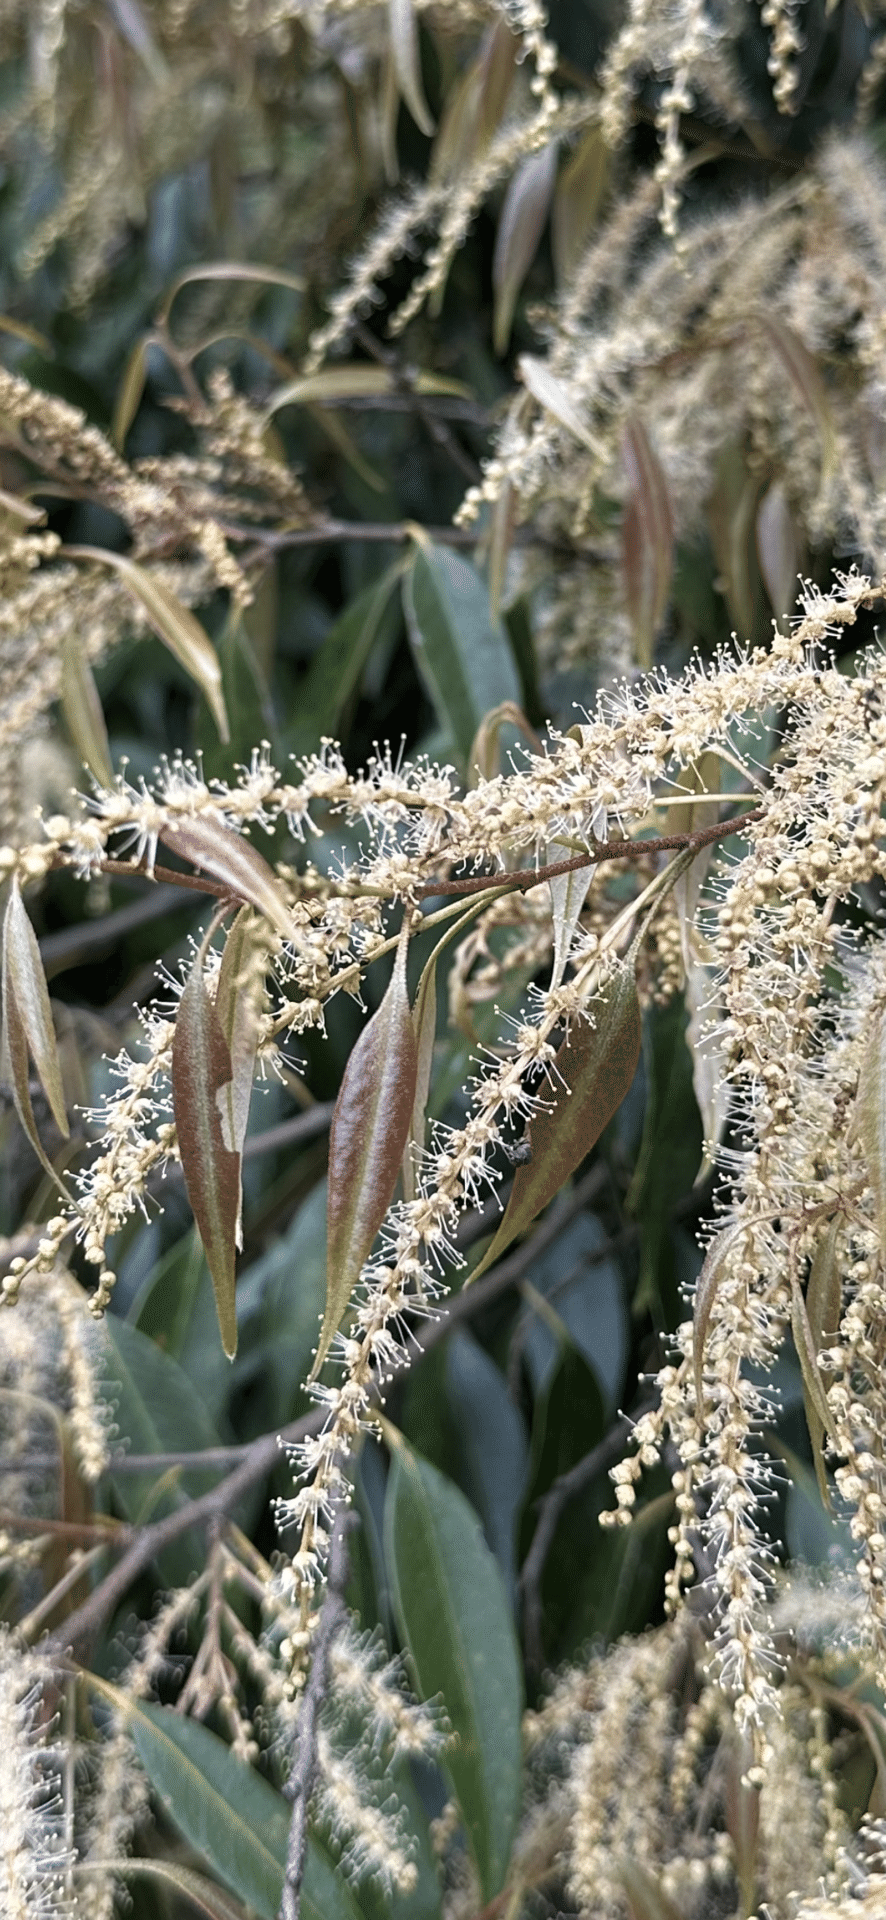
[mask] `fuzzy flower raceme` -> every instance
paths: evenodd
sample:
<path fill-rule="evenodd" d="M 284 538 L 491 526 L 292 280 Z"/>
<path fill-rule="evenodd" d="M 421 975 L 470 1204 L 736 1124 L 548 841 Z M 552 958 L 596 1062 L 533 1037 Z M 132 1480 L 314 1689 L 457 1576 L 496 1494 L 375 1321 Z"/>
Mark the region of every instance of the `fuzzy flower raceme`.
<path fill-rule="evenodd" d="M 57 1684 L 51 1667 L 37 1652 L 21 1647 L 5 1629 L 0 1639 L 0 1736 L 4 1761 L 0 1770 L 0 1908 L 8 1920 L 56 1920 L 75 1911 L 72 1875 L 74 1855 L 66 1830 L 62 1750 L 52 1745 L 52 1706 Z"/>

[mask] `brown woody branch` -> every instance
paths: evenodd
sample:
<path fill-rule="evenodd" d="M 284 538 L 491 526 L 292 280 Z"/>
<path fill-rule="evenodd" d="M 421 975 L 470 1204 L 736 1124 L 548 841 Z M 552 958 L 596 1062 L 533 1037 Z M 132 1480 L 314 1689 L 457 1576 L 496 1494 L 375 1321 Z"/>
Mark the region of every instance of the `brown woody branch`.
<path fill-rule="evenodd" d="M 669 851 L 696 850 L 739 832 L 762 816 L 758 808 L 727 821 L 696 831 L 639 840 L 593 842 L 593 851 L 543 866 L 469 878 L 429 883 L 416 890 L 418 899 L 451 895 L 467 895 L 486 890 L 491 886 L 520 888 L 534 886 L 559 876 L 607 861 L 621 859 L 638 860 L 646 856 Z"/>

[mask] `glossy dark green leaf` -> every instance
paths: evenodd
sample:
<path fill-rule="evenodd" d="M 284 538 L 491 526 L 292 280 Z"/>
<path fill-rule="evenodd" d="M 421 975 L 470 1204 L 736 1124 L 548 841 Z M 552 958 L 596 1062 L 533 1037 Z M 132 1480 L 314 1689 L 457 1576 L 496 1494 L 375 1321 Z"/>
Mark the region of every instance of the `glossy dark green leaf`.
<path fill-rule="evenodd" d="M 163 1706 L 133 1700 L 90 1676 L 90 1684 L 114 1701 L 124 1716 L 144 1770 L 173 1824 L 225 1884 L 264 1920 L 278 1920 L 291 1813 L 288 1803 L 262 1776 L 235 1756 L 224 1742 L 200 1723 Z M 360 1920 L 359 1906 L 344 1877 L 334 1871 L 324 1852 L 309 1837 L 307 1861 L 301 1897 L 304 1920 Z"/>
<path fill-rule="evenodd" d="M 406 984 L 406 940 L 400 940 L 388 989 L 377 1011 L 363 1031 L 347 1063 L 330 1130 L 327 1200 L 327 1293 L 325 1313 L 311 1379 L 319 1372 L 393 1196 L 413 1118 L 418 1062 L 416 1038 Z"/>
<path fill-rule="evenodd" d="M 445 1343 L 446 1388 L 459 1455 L 459 1479 L 482 1520 L 486 1539 L 495 1555 L 509 1593 L 513 1598 L 516 1572 L 515 1558 L 517 1517 L 524 1493 L 528 1461 L 527 1437 L 523 1418 L 511 1397 L 503 1374 L 476 1340 L 469 1333 L 456 1329 Z"/>
<path fill-rule="evenodd" d="M 186 1188 L 212 1276 L 222 1343 L 229 1359 L 236 1353 L 235 1257 L 241 1205 L 241 1155 L 226 1144 L 223 1115 L 233 1075 L 231 1053 L 204 978 L 203 948 L 198 951 L 182 995 L 176 1019 L 172 1052 L 173 1104 L 177 1138 Z"/>
<path fill-rule="evenodd" d="M 299 687 L 298 710 L 294 718 L 295 751 L 317 751 L 324 736 L 336 735 L 343 711 L 358 688 L 372 650 L 399 618 L 392 596 L 403 571 L 403 560 L 399 559 L 351 602 L 326 636 Z"/>
<path fill-rule="evenodd" d="M 411 645 L 441 725 L 449 732 L 465 768 L 483 716 L 506 700 L 519 704 L 521 697 L 519 680 L 504 625 L 492 616 L 486 583 L 471 564 L 455 552 L 427 542 L 418 549 L 405 584 L 404 602 Z"/>
<path fill-rule="evenodd" d="M 569 1039 L 559 1050 L 551 1068 L 553 1087 L 544 1091 L 551 1106 L 535 1115 L 527 1130 L 533 1158 L 518 1168 L 503 1218 L 491 1245 L 472 1276 L 472 1280 L 492 1265 L 557 1193 L 588 1154 L 630 1089 L 639 1059 L 642 1026 L 632 963 L 621 967 L 590 1009 L 594 1021 L 574 1022 Z"/>
<path fill-rule="evenodd" d="M 422 1697 L 440 1696 L 454 1736 L 444 1756 L 478 1873 L 483 1903 L 491 1900 L 504 1882 L 519 1815 L 521 1775 L 521 1689 L 519 1660 L 506 1592 L 496 1562 L 482 1537 L 474 1510 L 451 1483 L 401 1442 L 396 1445 L 388 1486 L 385 1522 L 387 1563 L 392 1577 L 395 1612 Z"/>

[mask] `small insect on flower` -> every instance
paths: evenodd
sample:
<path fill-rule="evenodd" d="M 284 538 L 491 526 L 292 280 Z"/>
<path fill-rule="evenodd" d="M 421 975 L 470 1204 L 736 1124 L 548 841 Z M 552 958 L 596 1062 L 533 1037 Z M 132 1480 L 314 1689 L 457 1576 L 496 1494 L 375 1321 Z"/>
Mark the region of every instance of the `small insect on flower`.
<path fill-rule="evenodd" d="M 505 1156 L 512 1165 L 516 1167 L 528 1164 L 532 1161 L 532 1147 L 528 1138 L 525 1136 L 512 1143 L 501 1142 Z"/>

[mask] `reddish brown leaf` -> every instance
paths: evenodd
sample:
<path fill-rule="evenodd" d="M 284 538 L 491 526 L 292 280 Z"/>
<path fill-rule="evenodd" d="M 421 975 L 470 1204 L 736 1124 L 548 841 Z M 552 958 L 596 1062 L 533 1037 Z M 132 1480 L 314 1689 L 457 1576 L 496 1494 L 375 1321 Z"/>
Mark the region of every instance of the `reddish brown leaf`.
<path fill-rule="evenodd" d="M 498 355 L 504 354 L 507 348 L 517 296 L 534 257 L 547 219 L 556 180 L 557 164 L 557 143 L 553 142 L 540 152 L 525 159 L 516 170 L 506 192 L 499 221 L 493 260 L 494 313 L 493 320 L 493 346 Z"/>
<path fill-rule="evenodd" d="M 291 922 L 280 885 L 269 864 L 250 841 L 211 816 L 204 813 L 168 819 L 162 827 L 160 838 L 169 849 L 221 882 L 226 890 L 236 898 L 252 904 L 286 938 L 292 933 Z"/>
<path fill-rule="evenodd" d="M 177 1014 L 172 1051 L 172 1081 L 175 1124 L 187 1194 L 202 1241 L 213 1282 L 219 1325 L 225 1353 L 233 1359 L 237 1344 L 235 1300 L 235 1252 L 241 1201 L 241 1154 L 226 1146 L 223 1114 L 232 1076 L 231 1052 L 204 979 L 204 951 L 201 946 L 186 983 Z"/>
<path fill-rule="evenodd" d="M 416 1091 L 418 1059 L 416 1036 L 406 986 L 406 941 L 401 939 L 390 984 L 380 1006 L 364 1030 L 350 1056 L 335 1107 L 330 1134 L 327 1215 L 327 1301 L 312 1378 L 318 1374 L 393 1195 L 411 1125 Z"/>
<path fill-rule="evenodd" d="M 558 1052 L 551 1070 L 554 1081 L 551 1107 L 538 1113 L 527 1128 L 532 1160 L 518 1168 L 503 1219 L 490 1247 L 471 1278 L 485 1271 L 528 1226 L 568 1180 L 600 1136 L 629 1091 L 640 1056 L 641 1022 L 633 967 L 630 963 L 617 973 L 593 1007 L 595 1026 L 584 1020 Z"/>

